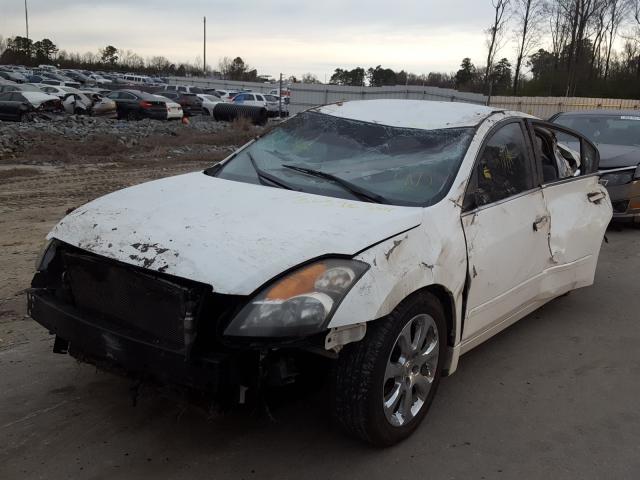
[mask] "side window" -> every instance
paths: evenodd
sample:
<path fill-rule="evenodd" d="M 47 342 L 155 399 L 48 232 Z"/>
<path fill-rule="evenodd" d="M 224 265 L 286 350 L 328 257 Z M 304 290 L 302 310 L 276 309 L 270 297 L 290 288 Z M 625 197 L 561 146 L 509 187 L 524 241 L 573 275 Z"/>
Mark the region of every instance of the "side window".
<path fill-rule="evenodd" d="M 120 93 L 118 92 L 112 92 L 108 94 L 107 97 L 113 100 L 118 99 L 120 95 Z"/>
<path fill-rule="evenodd" d="M 548 125 L 542 126 L 537 125 L 534 129 L 535 137 L 535 148 L 542 165 L 543 183 L 550 183 L 556 181 L 579 176 L 586 173 L 590 173 L 597 162 L 597 152 L 579 137 L 556 129 Z M 586 151 L 586 147 L 590 148 L 590 152 Z"/>
<path fill-rule="evenodd" d="M 533 178 L 527 145 L 520 122 L 514 122 L 504 126 L 494 133 L 486 143 L 476 163 L 474 176 L 475 184 L 471 192 L 473 196 L 471 204 L 477 207 L 496 202 L 530 189 L 533 187 Z"/>
<path fill-rule="evenodd" d="M 134 95 L 126 92 L 120 92 L 120 99 L 129 100 L 135 100 L 136 98 Z"/>
<path fill-rule="evenodd" d="M 257 95 L 255 96 L 258 101 L 265 101 L 263 97 L 261 95 Z"/>
<path fill-rule="evenodd" d="M 255 96 L 251 94 L 245 94 L 245 100 L 252 101 L 256 100 L 255 99 Z"/>

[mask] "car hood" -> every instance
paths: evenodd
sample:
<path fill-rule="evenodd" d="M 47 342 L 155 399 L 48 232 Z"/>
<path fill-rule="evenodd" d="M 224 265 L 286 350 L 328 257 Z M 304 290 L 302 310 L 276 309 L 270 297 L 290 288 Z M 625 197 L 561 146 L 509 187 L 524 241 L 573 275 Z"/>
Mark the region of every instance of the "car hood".
<path fill-rule="evenodd" d="M 640 165 L 640 147 L 634 146 L 629 146 L 606 144 L 597 144 L 600 155 L 600 168 L 603 169 L 619 168 Z"/>
<path fill-rule="evenodd" d="M 79 207 L 61 221 L 48 236 L 97 254 L 127 263 L 208 284 L 218 293 L 247 295 L 280 273 L 309 260 L 326 255 L 354 255 L 378 242 L 419 225 L 422 217 L 422 208 L 391 206 L 340 199 L 214 178 L 199 172 L 146 183 L 110 194 Z"/>
<path fill-rule="evenodd" d="M 33 92 L 22 92 L 23 96 L 32 104 L 35 106 L 38 106 L 45 102 L 53 100 L 59 100 L 59 96 L 50 95 L 45 93 Z"/>

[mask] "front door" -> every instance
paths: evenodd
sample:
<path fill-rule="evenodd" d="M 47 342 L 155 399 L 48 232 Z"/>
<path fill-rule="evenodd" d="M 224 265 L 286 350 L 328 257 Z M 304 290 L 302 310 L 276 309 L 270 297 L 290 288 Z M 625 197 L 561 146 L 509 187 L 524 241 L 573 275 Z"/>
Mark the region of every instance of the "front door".
<path fill-rule="evenodd" d="M 462 336 L 462 349 L 463 353 L 533 309 L 545 269 L 551 264 L 548 240 L 550 221 L 541 188 L 537 185 L 532 149 L 523 122 L 515 120 L 497 126 L 489 135 L 478 156 L 465 199 L 465 210 L 462 219 L 467 245 L 469 275 L 465 321 Z"/>

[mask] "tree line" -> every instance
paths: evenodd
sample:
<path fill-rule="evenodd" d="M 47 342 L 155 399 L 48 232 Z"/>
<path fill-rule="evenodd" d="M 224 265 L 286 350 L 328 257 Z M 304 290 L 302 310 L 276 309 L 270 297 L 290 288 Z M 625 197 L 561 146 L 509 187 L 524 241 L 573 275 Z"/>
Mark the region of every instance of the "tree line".
<path fill-rule="evenodd" d="M 640 0 L 482 0 L 491 2 L 491 22 L 485 31 L 486 55 L 482 64 L 476 67 L 471 58 L 464 58 L 455 73 L 433 72 L 426 75 L 393 70 L 379 66 L 372 68 L 336 69 L 330 79 L 331 84 L 359 86 L 408 85 L 436 86 L 492 95 L 617 97 L 622 98 L 640 98 Z"/>
<path fill-rule="evenodd" d="M 330 79 L 330 84 L 359 86 L 412 85 L 435 86 L 491 95 L 574 96 L 640 98 L 640 0 L 482 0 L 491 4 L 491 20 L 485 32 L 486 55 L 477 66 L 469 57 L 462 59 L 458 71 L 421 74 L 393 70 L 379 65 L 365 69 L 359 66 L 352 69 L 336 68 Z M 82 55 L 61 50 L 47 38 L 37 41 L 18 36 L 0 42 L 0 63 L 35 65 L 42 63 L 55 63 L 63 68 L 108 69 L 114 71 L 136 71 L 141 73 L 175 75 L 195 75 L 203 73 L 202 59 L 196 58 L 195 64 L 175 63 L 161 56 L 144 59 L 130 50 L 119 50 L 110 44 L 96 53 L 88 52 Z M 262 81 L 268 79 L 238 57 L 232 59 L 225 57 L 219 63 L 217 72 L 211 72 L 225 80 Z M 320 83 L 314 75 L 307 73 L 300 78 L 304 83 Z M 288 77 L 288 82 L 298 82 L 297 77 Z"/>
<path fill-rule="evenodd" d="M 42 64 L 54 64 L 61 68 L 92 70 L 106 70 L 114 72 L 125 72 L 134 71 L 141 74 L 182 76 L 189 75 L 202 75 L 204 66 L 201 57 L 196 57 L 195 63 L 175 63 L 163 56 L 155 56 L 144 59 L 139 55 L 130 50 L 119 49 L 112 45 L 108 45 L 96 52 L 87 52 L 82 54 L 61 50 L 48 38 L 36 41 L 21 36 L 5 39 L 0 36 L 0 64 L 12 64 L 29 66 L 33 67 Z M 232 59 L 225 57 L 218 64 L 219 71 L 214 72 L 207 68 L 207 74 L 214 74 L 224 79 L 248 81 L 263 81 L 266 77 L 259 75 L 256 69 L 249 66 L 239 57 Z"/>

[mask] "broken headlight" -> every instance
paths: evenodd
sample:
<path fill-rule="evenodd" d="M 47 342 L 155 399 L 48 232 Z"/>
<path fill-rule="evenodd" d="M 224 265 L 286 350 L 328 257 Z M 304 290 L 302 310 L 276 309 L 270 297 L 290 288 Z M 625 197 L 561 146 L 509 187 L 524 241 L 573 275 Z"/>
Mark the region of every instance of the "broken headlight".
<path fill-rule="evenodd" d="M 57 243 L 55 239 L 48 239 L 45 243 L 39 254 L 35 261 L 35 265 L 36 271 L 44 271 L 54 256 Z"/>
<path fill-rule="evenodd" d="M 634 170 L 627 170 L 625 171 L 615 172 L 602 175 L 601 179 L 607 182 L 604 184 L 607 186 L 612 186 L 623 185 L 629 183 L 633 180 L 634 174 Z"/>
<path fill-rule="evenodd" d="M 226 336 L 256 337 L 291 337 L 309 335 L 319 332 L 331 317 L 341 301 L 370 266 L 360 261 L 341 259 L 326 259 L 302 267 L 277 280 L 263 290 L 252 299 L 231 322 L 224 332 Z"/>

